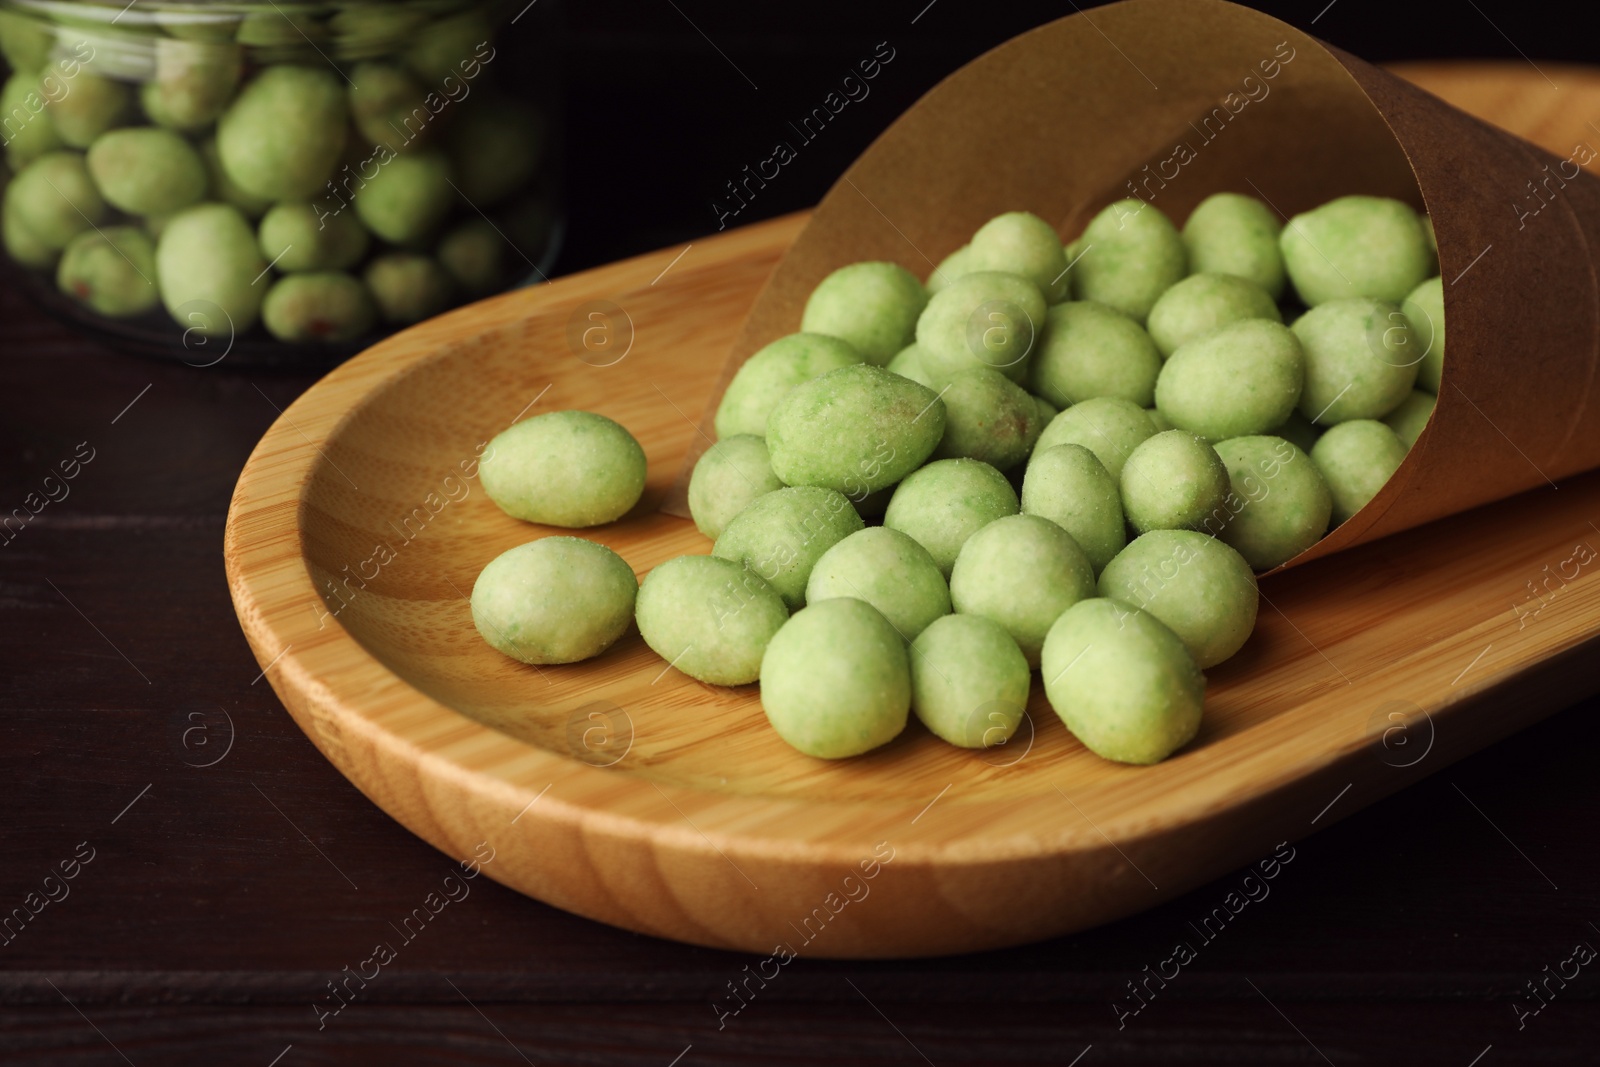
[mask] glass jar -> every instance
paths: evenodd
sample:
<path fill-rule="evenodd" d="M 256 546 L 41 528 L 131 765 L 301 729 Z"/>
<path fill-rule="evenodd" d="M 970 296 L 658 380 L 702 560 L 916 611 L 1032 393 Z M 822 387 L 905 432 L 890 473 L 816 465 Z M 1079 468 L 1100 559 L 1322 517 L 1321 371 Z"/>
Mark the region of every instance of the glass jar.
<path fill-rule="evenodd" d="M 494 292 L 543 277 L 559 239 L 554 80 L 549 22 L 525 7 L 484 0 L 340 0 L 311 3 L 137 0 L 0 0 L 0 45 L 7 73 L 0 99 L 5 188 L 0 232 L 11 273 L 48 310 L 120 348 L 199 363 L 302 364 L 341 360 L 385 333 Z"/>

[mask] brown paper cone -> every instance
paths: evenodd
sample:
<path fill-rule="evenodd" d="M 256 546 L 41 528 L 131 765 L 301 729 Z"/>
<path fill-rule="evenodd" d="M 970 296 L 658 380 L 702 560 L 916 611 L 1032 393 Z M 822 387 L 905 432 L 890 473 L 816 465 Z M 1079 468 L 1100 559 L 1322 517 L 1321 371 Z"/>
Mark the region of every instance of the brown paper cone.
<path fill-rule="evenodd" d="M 1450 344 L 1439 399 L 1430 424 L 1394 477 L 1368 506 L 1286 567 L 1600 466 L 1600 405 L 1591 401 L 1600 354 L 1600 289 L 1595 278 L 1600 237 L 1600 180 L 1278 20 L 1221 0 L 1130 0 L 1052 22 L 992 50 L 944 80 L 897 120 L 831 189 L 766 286 L 745 324 L 702 422 L 706 435 L 725 385 L 746 358 L 766 343 L 796 330 L 810 289 L 835 268 L 858 260 L 891 260 L 922 276 L 994 214 L 1024 208 L 1053 221 L 1070 238 L 1107 202 L 1137 194 L 1181 224 L 1195 205 L 1218 190 L 1258 195 L 1287 217 L 1352 192 L 1401 198 L 1431 213 L 1439 246 Z M 681 488 L 704 442 L 693 450 L 668 509 L 687 515 Z"/>

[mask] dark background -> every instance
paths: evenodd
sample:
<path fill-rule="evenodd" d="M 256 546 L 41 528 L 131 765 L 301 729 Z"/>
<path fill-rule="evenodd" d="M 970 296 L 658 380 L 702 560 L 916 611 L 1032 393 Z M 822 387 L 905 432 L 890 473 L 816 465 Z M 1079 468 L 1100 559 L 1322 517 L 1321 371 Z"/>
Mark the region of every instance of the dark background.
<path fill-rule="evenodd" d="M 53 504 L 0 553 L 0 913 L 15 906 L 84 840 L 96 850 L 64 901 L 50 905 L 0 952 L 0 1064 L 42 1067 L 90 1065 L 563 1064 L 694 1067 L 706 1064 L 1395 1064 L 1457 1067 L 1594 1063 L 1600 1035 L 1600 970 L 1590 964 L 1520 1027 L 1515 1005 L 1580 942 L 1600 946 L 1600 796 L 1593 764 L 1600 745 L 1600 701 L 1591 699 L 1358 813 L 1329 812 L 1261 903 L 1252 905 L 1162 994 L 1120 1030 L 1111 1003 L 1239 882 L 1239 871 L 1162 906 L 1100 929 L 1023 948 L 944 960 L 855 963 L 802 960 L 720 1031 L 711 1005 L 751 958 L 653 940 L 579 920 L 480 879 L 469 900 L 448 909 L 362 997 L 321 1030 L 311 1004 L 440 881 L 450 862 L 364 799 L 317 752 L 280 707 L 241 636 L 227 592 L 219 546 L 233 481 L 262 432 L 317 376 L 159 364 L 110 352 L 47 318 L 15 289 L 0 284 L 0 502 L 12 507 L 86 437 L 99 451 L 64 502 Z M 716 228 L 710 200 L 880 40 L 897 49 L 864 103 L 851 105 L 739 218 L 742 223 L 809 206 L 874 135 L 938 79 L 987 48 L 1073 6 L 960 0 L 787 4 L 654 0 L 541 1 L 514 30 L 556 39 L 566 87 L 569 233 L 557 274 L 700 238 Z M 1265 7 L 1369 59 L 1460 57 L 1589 61 L 1600 51 L 1556 6 L 1473 0 L 1427 5 L 1318 0 Z"/>

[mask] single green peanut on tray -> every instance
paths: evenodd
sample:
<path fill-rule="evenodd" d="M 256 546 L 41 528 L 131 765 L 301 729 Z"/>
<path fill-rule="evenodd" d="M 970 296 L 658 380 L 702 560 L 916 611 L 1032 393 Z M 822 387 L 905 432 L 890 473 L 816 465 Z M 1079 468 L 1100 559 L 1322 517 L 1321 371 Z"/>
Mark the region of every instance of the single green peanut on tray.
<path fill-rule="evenodd" d="M 1327 484 L 1333 499 L 1332 517 L 1335 525 L 1342 524 L 1368 503 L 1380 491 L 1404 460 L 1407 447 L 1390 428 L 1381 422 L 1364 419 L 1356 419 L 1333 426 L 1318 440 L 1310 455 Z"/>
<path fill-rule="evenodd" d="M 1119 479 L 1123 466 L 1136 447 L 1156 432 L 1155 426 L 1143 409 L 1127 400 L 1111 397 L 1096 397 L 1064 409 L 1048 424 L 1034 445 L 1033 454 L 1038 455 L 1049 449 L 1062 444 L 1078 444 L 1093 452 L 1114 480 Z"/>
<path fill-rule="evenodd" d="M 364 271 L 363 279 L 371 292 L 384 321 L 396 325 L 404 325 L 418 322 L 444 311 L 450 305 L 453 286 L 449 275 L 437 261 L 425 254 L 408 252 L 391 252 L 371 258 Z"/>
<path fill-rule="evenodd" d="M 911 536 L 928 550 L 943 575 L 948 578 L 965 541 L 990 522 L 1019 512 L 1018 494 L 1003 474 L 988 464 L 973 459 L 949 459 L 932 462 L 911 473 L 896 488 L 884 515 L 883 525 Z"/>
<path fill-rule="evenodd" d="M 807 584 L 816 562 L 830 547 L 864 527 L 864 522 L 845 496 L 832 489 L 808 486 L 783 488 L 760 496 L 729 522 L 714 543 L 712 555 L 743 563 L 774 588 L 792 611 L 805 605 Z"/>
<path fill-rule="evenodd" d="M 357 189 L 353 205 L 362 223 L 376 236 L 397 245 L 414 246 L 426 241 L 437 229 L 449 213 L 455 193 L 451 186 L 451 164 L 444 155 L 426 150 L 395 156 L 379 168 L 376 174 Z"/>
<path fill-rule="evenodd" d="M 317 205 L 300 202 L 278 203 L 264 215 L 258 227 L 260 250 L 277 271 L 284 273 L 316 271 L 344 271 L 358 263 L 366 253 L 369 243 L 368 234 L 351 214 L 320 209 Z"/>
<path fill-rule="evenodd" d="M 855 597 L 877 608 L 905 641 L 913 641 L 932 621 L 951 612 L 951 596 L 946 580 L 926 548 L 907 535 L 888 527 L 869 527 L 848 535 L 827 549 L 818 559 L 807 580 L 805 599 L 807 605 L 835 597 Z"/>
<path fill-rule="evenodd" d="M 1446 336 L 1443 306 L 1443 285 L 1441 277 L 1435 276 L 1419 284 L 1405 299 L 1401 306 L 1401 310 L 1410 328 L 1412 343 L 1418 345 L 1424 354 L 1418 365 L 1417 387 L 1438 395 L 1440 388 Z"/>
<path fill-rule="evenodd" d="M 555 411 L 523 420 L 497 435 L 479 464 L 480 482 L 492 500 L 510 516 L 528 521 L 570 528 L 597 526 L 623 517 L 639 500 L 646 480 L 647 462 L 643 449 L 625 427 L 604 416 L 586 411 Z"/>
<path fill-rule="evenodd" d="M 1025 513 L 997 519 L 973 534 L 962 547 L 950 576 L 950 599 L 956 611 L 966 616 L 982 616 L 1002 626 L 1021 650 L 1029 667 L 1037 666 L 1047 631 L 1059 615 L 1077 601 L 1095 595 L 1095 569 L 1087 554 L 1064 528 L 1041 516 Z"/>
<path fill-rule="evenodd" d="M 494 559 L 479 573 L 471 594 L 471 612 L 475 628 L 492 647 L 512 658 L 531 664 L 573 663 L 599 655 L 620 637 L 632 621 L 638 584 L 631 567 L 610 548 L 582 538 L 555 535 L 512 548 Z"/>
<path fill-rule="evenodd" d="M 772 472 L 769 453 L 764 437 L 744 434 L 723 438 L 708 448 L 696 462 L 687 490 L 687 502 L 693 519 L 701 533 L 715 540 L 735 516 L 761 495 L 783 488 L 783 482 Z"/>
<path fill-rule="evenodd" d="M 1305 357 L 1296 334 L 1280 323 L 1262 318 L 1240 320 L 1180 346 L 1163 365 L 1155 390 L 1156 408 L 1171 425 L 1212 441 L 1264 433 L 1282 424 L 1299 403 L 1305 375 Z"/>
<path fill-rule="evenodd" d="M 4 192 L 4 211 L 9 231 L 12 223 L 19 223 L 29 237 L 44 249 L 54 252 L 63 249 L 73 238 L 102 221 L 106 206 L 91 177 L 81 152 L 62 150 L 47 153 L 35 159 L 13 177 Z"/>
<path fill-rule="evenodd" d="M 1104 598 L 1091 598 L 1071 606 L 1056 620 L 1047 636 L 1041 659 L 1041 674 L 1048 699 L 1070 732 L 1095 754 L 1119 763 L 1156 764 L 1192 739 L 1199 730 L 1206 681 L 1178 636 L 1153 616 L 1133 606 Z"/>
<path fill-rule="evenodd" d="M 1094 301 L 1121 311 L 1142 324 L 1161 294 L 1188 274 L 1187 253 L 1183 239 L 1167 217 L 1155 207 L 1138 200 L 1124 200 L 1109 205 L 1093 218 L 1084 231 L 1081 256 L 1072 271 L 1073 290 L 1080 299 Z"/>
<path fill-rule="evenodd" d="M 855 499 L 894 484 L 918 467 L 937 448 L 945 427 L 945 409 L 936 393 L 886 369 L 862 363 L 844 367 L 792 387 L 770 413 L 765 434 L 773 470 L 786 484 L 818 486 L 838 490 Z"/>
<path fill-rule="evenodd" d="M 1236 193 L 1218 193 L 1206 198 L 1191 213 L 1182 231 L 1191 270 L 1197 274 L 1227 274 L 1247 279 L 1259 286 L 1276 302 L 1283 294 L 1287 277 L 1278 241 L 1282 226 L 1275 212 L 1260 199 Z"/>
<path fill-rule="evenodd" d="M 1414 446 L 1432 415 L 1437 399 L 1435 395 L 1419 388 L 1412 391 L 1410 395 L 1381 420 L 1393 430 L 1408 450 Z"/>
<path fill-rule="evenodd" d="M 1148 612 L 1179 636 L 1199 669 L 1206 669 L 1231 657 L 1242 647 L 1254 628 L 1258 607 L 1258 589 L 1250 566 L 1235 549 L 1205 533 L 1184 530 L 1155 530 L 1138 536 L 1100 573 L 1098 593 Z"/>
<path fill-rule="evenodd" d="M 1296 556 L 1316 543 L 1326 532 L 1332 511 L 1332 496 L 1319 470 L 1303 449 L 1279 436 L 1250 436 L 1221 441 L 1214 447 L 1228 471 L 1231 491 L 1224 508 L 1203 522 L 1201 528 L 1234 548 L 1257 571 L 1269 570 Z"/>
<path fill-rule="evenodd" d="M 232 337 L 247 331 L 257 319 L 267 286 L 260 282 L 268 264 L 260 256 L 254 232 L 241 213 L 227 204 L 203 203 L 174 214 L 163 227 L 156 249 L 158 280 L 164 306 L 178 323 L 213 337 Z"/>
<path fill-rule="evenodd" d="M 1036 452 L 1025 473 L 1021 496 L 1021 513 L 1049 520 L 1064 529 L 1083 551 L 1096 575 L 1126 544 L 1125 520 L 1117 481 L 1092 451 L 1078 444 L 1066 443 Z"/>
<path fill-rule="evenodd" d="M 1247 279 L 1224 273 L 1195 273 L 1171 287 L 1157 300 L 1148 317 L 1149 334 L 1164 359 L 1169 357 L 1184 344 L 1204 337 L 1241 320 L 1262 319 L 1281 324 L 1282 315 L 1273 297 L 1259 285 Z"/>
<path fill-rule="evenodd" d="M 1163 529 L 1197 529 L 1222 504 L 1229 489 L 1227 470 L 1214 449 L 1201 438 L 1179 428 L 1152 436 L 1136 448 L 1124 465 L 1119 483 L 1123 510 L 1130 525 L 1141 533 Z"/>
<path fill-rule="evenodd" d="M 1027 212 L 1017 211 L 1000 215 L 986 222 L 973 236 L 968 248 L 966 271 L 1000 271 L 1019 275 L 1030 280 L 1052 305 L 1066 299 L 1066 261 L 1060 239 L 1054 228 L 1037 216 Z"/>
<path fill-rule="evenodd" d="M 242 89 L 219 119 L 216 136 L 219 159 L 231 182 L 249 194 L 273 200 L 310 200 L 322 192 L 346 143 L 347 109 L 344 85 L 337 75 L 325 68 L 279 65 L 267 67 Z"/>
<path fill-rule="evenodd" d="M 1408 204 L 1389 198 L 1353 195 L 1341 197 L 1290 219 L 1280 234 L 1280 247 L 1289 278 L 1303 303 L 1312 309 L 1329 301 L 1362 298 L 1397 304 L 1434 271 L 1434 259 L 1420 217 Z"/>
<path fill-rule="evenodd" d="M 964 614 L 941 617 L 925 629 L 910 646 L 911 708 L 918 719 L 936 736 L 959 747 L 973 749 L 994 747 L 1010 740 L 1026 712 L 1031 680 L 1029 664 L 1003 626 L 979 615 Z"/>
<path fill-rule="evenodd" d="M 744 433 L 765 436 L 770 415 L 781 399 L 795 386 L 837 369 L 861 363 L 863 358 L 850 344 L 837 338 L 817 334 L 797 333 L 773 341 L 752 355 L 740 366 L 724 392 L 714 419 L 714 426 L 719 439 Z"/>
<path fill-rule="evenodd" d="M 879 611 L 860 599 L 836 598 L 810 605 L 795 614 L 770 640 L 760 668 L 761 702 L 770 723 L 783 740 L 806 755 L 836 760 L 862 754 L 891 741 L 905 728 L 911 701 L 911 675 L 905 643 Z"/>
<path fill-rule="evenodd" d="M 124 127 L 101 135 L 89 148 L 85 161 L 98 189 L 109 204 L 129 214 L 153 216 L 169 215 L 203 200 L 209 183 L 205 164 L 199 153 L 181 135 L 160 127 Z"/>
<path fill-rule="evenodd" d="M 1162 364 L 1159 350 L 1146 330 L 1119 310 L 1087 300 L 1056 304 L 1046 314 L 1043 333 L 1030 368 L 1030 388 L 1053 404 L 1061 407 L 1099 397 L 1121 398 L 1139 407 L 1150 405 Z"/>
<path fill-rule="evenodd" d="M 847 342 L 868 362 L 882 367 L 914 339 L 916 323 L 929 298 L 920 281 L 902 266 L 886 262 L 860 262 L 835 270 L 820 282 L 807 300 L 800 325 L 801 332 L 834 336 Z"/>
<path fill-rule="evenodd" d="M 113 318 L 134 316 L 152 308 L 159 300 L 154 243 L 142 230 L 131 226 L 113 226 L 81 233 L 66 246 L 57 269 L 57 284 L 59 289 L 98 313 Z"/>
<path fill-rule="evenodd" d="M 378 317 L 369 290 L 357 278 L 339 271 L 310 271 L 288 275 L 276 281 L 263 299 L 261 314 L 263 324 L 276 339 L 288 342 L 337 342 L 353 340 L 371 331 Z"/>
<path fill-rule="evenodd" d="M 1396 305 L 1368 299 L 1334 300 L 1311 309 L 1296 320 L 1291 328 L 1300 341 L 1305 357 L 1304 386 L 1297 409 L 1314 423 L 1329 425 L 1353 419 L 1379 419 L 1399 405 L 1412 391 L 1425 352 L 1412 335 L 1407 319 Z"/>
<path fill-rule="evenodd" d="M 1026 459 L 1046 422 L 1035 398 L 997 371 L 982 366 L 956 373 L 938 395 L 944 409 L 945 417 L 943 434 L 933 454 L 937 458 L 975 458 L 1006 472 Z"/>
<path fill-rule="evenodd" d="M 1043 327 L 1047 304 L 1036 286 L 1025 277 L 997 271 L 968 272 L 931 296 L 916 323 L 915 340 L 923 351 L 923 368 L 937 380 L 946 380 L 955 373 L 975 367 L 988 367 L 1019 383 L 1026 380 L 1028 358 Z"/>
<path fill-rule="evenodd" d="M 773 636 L 789 621 L 790 613 L 779 594 L 742 564 L 710 556 L 681 556 L 653 568 L 639 587 L 634 614 L 645 644 L 678 670 L 703 683 L 731 686 L 753 682 L 760 676 L 762 658 Z"/>

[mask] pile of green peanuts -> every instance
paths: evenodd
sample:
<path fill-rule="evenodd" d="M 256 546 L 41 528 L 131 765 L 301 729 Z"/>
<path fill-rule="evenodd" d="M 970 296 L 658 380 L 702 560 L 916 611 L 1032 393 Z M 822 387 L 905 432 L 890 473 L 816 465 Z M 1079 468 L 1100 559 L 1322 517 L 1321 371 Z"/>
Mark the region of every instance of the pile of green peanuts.
<path fill-rule="evenodd" d="M 805 754 L 830 760 L 864 754 L 898 737 L 912 716 L 947 743 L 976 750 L 1009 742 L 1023 721 L 1035 671 L 1064 726 L 1090 750 L 1118 763 L 1155 764 L 1187 744 L 1200 729 L 1207 670 L 1234 656 L 1252 635 L 1258 608 L 1257 574 L 1293 559 L 1380 491 L 1428 422 L 1439 386 L 1444 341 L 1441 285 L 1429 221 L 1400 200 L 1346 196 L 1286 221 L 1253 197 L 1221 192 L 1200 203 L 1181 230 L 1148 202 L 1112 203 L 1066 246 L 1049 222 L 1023 211 L 992 218 L 923 281 L 893 262 L 852 263 L 818 281 L 796 332 L 758 350 L 735 373 L 713 418 L 719 440 L 698 459 L 687 490 L 690 513 L 712 550 L 655 566 L 631 601 L 642 639 L 675 669 L 713 686 L 759 682 L 763 711 L 780 737 Z M 516 461 L 516 481 L 484 483 L 508 512 L 577 526 L 628 510 L 638 491 L 613 495 L 602 474 L 561 471 L 552 455 Z M 614 640 L 626 626 L 625 564 L 606 562 L 617 575 L 615 599 L 593 612 Z M 642 473 L 633 439 L 621 430 L 607 465 Z M 606 498 L 597 510 L 554 503 L 587 493 Z"/>
<path fill-rule="evenodd" d="M 184 330 L 229 339 L 260 327 L 283 342 L 346 343 L 412 323 L 504 287 L 527 267 L 518 248 L 537 254 L 549 232 L 550 210 L 538 184 L 548 132 L 537 108 L 496 92 L 483 74 L 494 57 L 491 26 L 480 6 L 433 16 L 415 3 L 345 5 L 284 4 L 243 12 L 123 12 L 115 27 L 81 18 L 52 25 L 35 16 L 0 11 L 0 41 L 10 72 L 0 92 L 6 178 L 0 236 L 12 261 L 53 278 L 60 292 L 110 320 L 168 316 Z"/>

